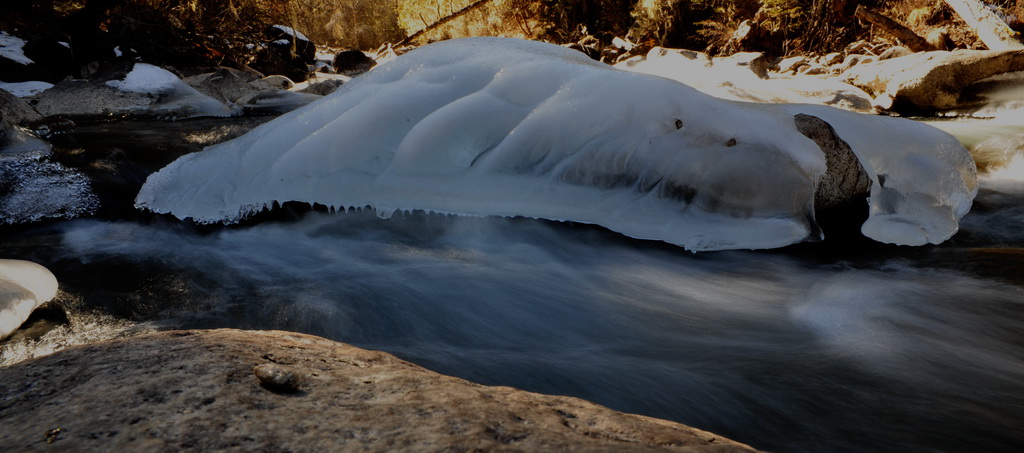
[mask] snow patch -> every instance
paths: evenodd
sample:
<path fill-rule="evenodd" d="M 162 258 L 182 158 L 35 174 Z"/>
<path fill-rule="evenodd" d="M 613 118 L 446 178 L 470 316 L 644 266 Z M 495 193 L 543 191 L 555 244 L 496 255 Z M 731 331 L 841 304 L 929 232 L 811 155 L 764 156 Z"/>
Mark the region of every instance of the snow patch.
<path fill-rule="evenodd" d="M 166 70 L 153 65 L 138 62 L 123 80 L 115 80 L 107 81 L 106 84 L 119 90 L 123 91 L 154 94 L 162 94 L 167 93 L 179 88 L 183 85 L 187 87 L 177 76 Z"/>
<path fill-rule="evenodd" d="M 34 61 L 25 56 L 23 48 L 27 41 L 0 30 L 0 57 L 6 58 L 24 65 L 34 64 Z"/>
<path fill-rule="evenodd" d="M 0 88 L 13 94 L 18 97 L 26 97 L 38 94 L 54 86 L 53 84 L 41 81 L 26 81 L 28 82 L 5 83 L 0 81 Z"/>

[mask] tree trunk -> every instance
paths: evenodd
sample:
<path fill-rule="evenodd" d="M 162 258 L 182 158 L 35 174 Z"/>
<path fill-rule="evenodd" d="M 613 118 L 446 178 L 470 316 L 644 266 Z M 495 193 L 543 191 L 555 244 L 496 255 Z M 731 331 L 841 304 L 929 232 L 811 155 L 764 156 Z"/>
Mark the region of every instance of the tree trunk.
<path fill-rule="evenodd" d="M 453 13 L 446 16 L 431 24 L 427 25 L 422 29 L 407 37 L 397 44 L 396 47 L 407 45 L 413 42 L 424 34 L 448 23 L 492 1 L 493 0 L 479 0 Z"/>
<path fill-rule="evenodd" d="M 860 5 L 858 5 L 854 15 L 858 19 L 866 21 L 890 34 L 896 38 L 912 51 L 916 52 L 938 50 L 924 38 L 918 35 L 908 28 L 885 16 Z"/>
<path fill-rule="evenodd" d="M 1006 23 L 980 1 L 976 0 L 944 0 L 977 34 L 982 42 L 991 50 L 1007 50 L 1024 48 L 1024 43 L 1020 42 L 1019 34 L 1011 29 Z"/>

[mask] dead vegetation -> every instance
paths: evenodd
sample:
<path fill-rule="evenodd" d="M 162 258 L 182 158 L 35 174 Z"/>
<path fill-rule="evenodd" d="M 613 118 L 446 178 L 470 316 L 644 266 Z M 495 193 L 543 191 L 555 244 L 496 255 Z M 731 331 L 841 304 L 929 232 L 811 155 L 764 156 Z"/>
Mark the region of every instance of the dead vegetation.
<path fill-rule="evenodd" d="M 93 35 L 140 33 L 163 45 L 173 39 L 187 44 L 182 48 L 219 63 L 244 60 L 245 45 L 259 40 L 266 24 L 282 24 L 297 29 L 319 45 L 367 50 L 404 41 L 416 44 L 468 36 L 506 36 L 568 43 L 592 38 L 607 45 L 614 37 L 626 38 L 642 46 L 665 46 L 700 50 L 715 54 L 752 50 L 780 56 L 796 53 L 825 53 L 840 50 L 856 40 L 897 40 L 883 31 L 857 20 L 854 13 L 858 6 L 870 8 L 947 48 L 979 48 L 978 39 L 941 0 L 484 0 L 45 0 L 12 3 L 5 18 L 0 18 L 0 29 L 28 28 L 54 23 L 71 33 L 77 28 L 89 28 Z M 1024 0 L 989 0 L 1018 32 L 1024 27 Z"/>

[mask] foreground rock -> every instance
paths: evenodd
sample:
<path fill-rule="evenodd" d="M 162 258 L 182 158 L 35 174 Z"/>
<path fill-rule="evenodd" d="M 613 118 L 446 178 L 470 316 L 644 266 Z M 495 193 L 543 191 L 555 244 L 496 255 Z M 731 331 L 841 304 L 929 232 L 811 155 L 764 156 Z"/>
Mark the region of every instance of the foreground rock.
<path fill-rule="evenodd" d="M 429 371 L 384 353 L 364 350 L 309 335 L 283 332 L 217 330 L 166 332 L 69 349 L 56 354 L 0 369 L 0 415 L 5 421 L 0 430 L 0 444 L 18 451 L 55 448 L 79 451 L 207 451 L 227 449 L 246 451 L 703 451 L 728 452 L 753 451 L 750 447 L 676 423 L 618 412 L 574 398 L 541 395 L 503 387 L 487 387 Z"/>

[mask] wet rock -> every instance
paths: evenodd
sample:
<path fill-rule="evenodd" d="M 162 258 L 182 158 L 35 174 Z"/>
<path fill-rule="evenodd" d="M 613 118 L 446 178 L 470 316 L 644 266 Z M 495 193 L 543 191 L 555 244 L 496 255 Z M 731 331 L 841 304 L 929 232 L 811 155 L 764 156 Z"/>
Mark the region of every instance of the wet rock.
<path fill-rule="evenodd" d="M 354 75 L 366 72 L 376 65 L 376 61 L 361 51 L 357 50 L 346 50 L 336 54 L 333 60 L 333 67 L 337 73 L 347 75 Z"/>
<path fill-rule="evenodd" d="M 0 369 L 0 413 L 12 414 L 0 429 L 0 443 L 15 450 L 44 449 L 128 451 L 215 450 L 266 451 L 685 451 L 741 452 L 754 450 L 724 438 L 676 423 L 618 412 L 575 398 L 542 395 L 503 387 L 489 387 L 434 373 L 384 353 L 369 351 L 308 335 L 284 332 L 217 330 L 166 332 L 72 348 Z M 269 392 L 252 370 L 269 363 L 302 378 L 301 394 Z M 46 434 L 60 429 L 49 441 Z"/>

